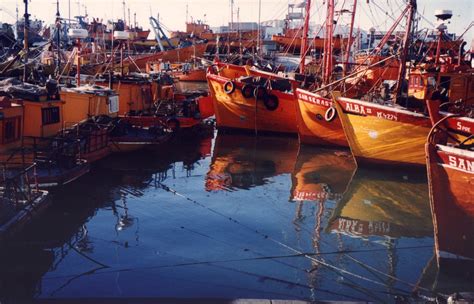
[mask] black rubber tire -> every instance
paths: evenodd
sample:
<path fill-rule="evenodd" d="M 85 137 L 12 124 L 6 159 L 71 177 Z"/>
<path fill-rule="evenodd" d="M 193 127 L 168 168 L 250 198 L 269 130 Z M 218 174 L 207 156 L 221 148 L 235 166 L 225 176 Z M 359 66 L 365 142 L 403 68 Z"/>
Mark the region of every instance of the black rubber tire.
<path fill-rule="evenodd" d="M 226 81 L 228 82 L 224 83 L 223 88 L 225 93 L 228 94 L 232 94 L 235 90 L 235 84 L 231 81 Z"/>
<path fill-rule="evenodd" d="M 242 88 L 242 94 L 246 99 L 253 97 L 254 91 L 254 86 L 249 84 L 245 84 Z"/>
<path fill-rule="evenodd" d="M 278 97 L 272 94 L 269 94 L 264 97 L 263 102 L 265 106 L 266 109 L 270 111 L 274 111 L 278 108 L 279 104 L 279 100 Z"/>
<path fill-rule="evenodd" d="M 256 99 L 259 100 L 264 100 L 267 94 L 267 91 L 265 87 L 261 86 L 256 86 L 258 87 L 255 87 L 253 94 Z"/>
<path fill-rule="evenodd" d="M 180 123 L 178 119 L 174 118 L 171 118 L 166 121 L 166 126 L 172 130 L 174 132 L 180 129 Z"/>

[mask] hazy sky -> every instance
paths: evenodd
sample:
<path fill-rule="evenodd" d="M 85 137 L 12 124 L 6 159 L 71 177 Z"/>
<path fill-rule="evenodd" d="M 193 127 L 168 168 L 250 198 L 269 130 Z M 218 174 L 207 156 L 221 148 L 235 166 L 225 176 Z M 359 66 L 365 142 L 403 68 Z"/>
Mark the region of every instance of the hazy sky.
<path fill-rule="evenodd" d="M 188 5 L 189 16 L 195 19 L 204 19 L 212 26 L 225 25 L 230 19 L 230 0 L 126 0 L 126 7 L 130 9 L 132 22 L 133 20 L 133 13 L 137 13 L 137 21 L 144 27 L 149 28 L 148 18 L 152 13 L 155 17 L 159 12 L 161 22 L 168 28 L 175 30 L 180 30 L 184 29 L 186 17 L 186 5 Z M 372 26 L 382 30 L 388 28 L 404 6 L 405 0 L 359 0 L 356 24 L 362 28 L 367 29 Z M 448 29 L 458 34 L 462 33 L 469 23 L 474 20 L 474 0 L 418 0 L 418 11 L 434 24 L 435 20 L 434 10 L 440 8 L 452 10 L 454 15 Z M 68 16 L 68 3 L 70 3 L 72 17 L 79 13 L 84 14 L 86 7 L 89 16 L 99 17 L 104 19 L 119 18 L 123 17 L 123 11 L 122 0 L 59 0 L 61 14 L 64 18 Z M 298 2 L 295 0 L 262 0 L 261 21 L 272 19 L 282 19 L 286 13 L 288 3 Z M 55 0 L 30 0 L 30 11 L 33 16 L 51 22 L 53 21 L 56 10 Z M 235 13 L 234 20 L 237 19 L 237 7 L 240 7 L 240 21 L 258 21 L 258 0 L 234 0 Z M 23 0 L 0 0 L 0 22 L 13 22 L 15 18 L 15 12 L 17 5 L 21 15 L 24 9 Z M 323 0 L 313 0 L 312 22 L 321 23 L 324 15 Z M 474 28 L 466 36 L 470 41 L 474 36 Z M 423 19 L 421 26 L 428 27 L 433 27 Z M 344 0 L 336 1 L 341 5 Z M 345 0 L 348 4 L 353 0 Z"/>

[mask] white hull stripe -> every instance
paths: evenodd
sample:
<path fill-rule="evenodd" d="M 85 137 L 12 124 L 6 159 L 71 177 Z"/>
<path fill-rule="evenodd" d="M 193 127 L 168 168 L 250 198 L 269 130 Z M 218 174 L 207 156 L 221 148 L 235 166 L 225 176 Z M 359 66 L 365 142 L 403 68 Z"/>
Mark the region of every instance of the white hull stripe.
<path fill-rule="evenodd" d="M 472 258 L 466 257 L 459 255 L 451 253 L 444 251 L 438 251 L 438 257 L 441 258 L 448 259 L 461 260 L 474 261 L 474 259 Z"/>

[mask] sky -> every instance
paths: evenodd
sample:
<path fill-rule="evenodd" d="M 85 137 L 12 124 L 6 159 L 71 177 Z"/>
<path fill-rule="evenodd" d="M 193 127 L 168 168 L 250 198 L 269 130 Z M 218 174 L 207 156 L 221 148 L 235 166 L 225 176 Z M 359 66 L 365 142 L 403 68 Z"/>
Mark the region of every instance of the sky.
<path fill-rule="evenodd" d="M 230 20 L 230 0 L 125 0 L 126 10 L 130 7 L 131 19 L 133 23 L 133 14 L 136 13 L 138 23 L 145 28 L 149 28 L 148 16 L 160 14 L 160 22 L 167 28 L 174 30 L 184 30 L 186 19 L 186 7 L 188 7 L 188 20 L 204 20 L 212 26 L 226 25 Z M 418 10 L 427 19 L 421 19 L 420 26 L 432 28 L 436 20 L 433 13 L 437 9 L 452 9 L 453 17 L 448 27 L 448 31 L 461 34 L 474 19 L 474 0 L 418 0 Z M 398 16 L 406 0 L 359 0 L 355 25 L 363 29 L 374 27 L 379 30 L 386 30 Z M 86 8 L 89 16 L 104 18 L 104 20 L 124 17 L 122 0 L 59 0 L 61 17 L 68 17 L 68 7 L 70 2 L 71 16 L 85 13 Z M 283 19 L 287 11 L 288 3 L 295 3 L 299 0 L 261 0 L 261 21 L 276 19 Z M 258 0 L 234 0 L 234 21 L 237 21 L 237 8 L 240 9 L 239 20 L 243 22 L 257 22 L 259 17 Z M 54 21 L 56 10 L 56 0 L 30 0 L 29 4 L 31 16 L 50 22 Z M 21 16 L 24 9 L 23 0 L 0 0 L 0 22 L 11 23 L 15 21 L 15 11 L 18 6 Z M 323 6 L 323 0 L 312 0 L 312 23 L 322 23 L 325 13 Z M 465 36 L 470 43 L 474 37 L 474 27 Z M 336 0 L 338 6 L 345 2 L 348 9 L 353 0 Z"/>

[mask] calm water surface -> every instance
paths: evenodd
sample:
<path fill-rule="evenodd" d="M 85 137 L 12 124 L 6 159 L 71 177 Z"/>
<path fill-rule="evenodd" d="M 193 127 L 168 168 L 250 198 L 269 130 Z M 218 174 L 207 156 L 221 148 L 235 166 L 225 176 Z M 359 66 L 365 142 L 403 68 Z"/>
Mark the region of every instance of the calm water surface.
<path fill-rule="evenodd" d="M 9 304 L 34 299 L 83 298 L 248 298 L 394 302 L 395 297 L 399 298 L 419 293 L 431 297 L 434 289 L 459 287 L 450 279 L 443 280 L 452 285 L 447 287 L 436 273 L 436 264 L 433 258 L 433 230 L 424 170 L 418 173 L 358 170 L 347 152 L 298 146 L 297 138 L 219 134 L 209 127 L 164 147 L 132 154 L 115 155 L 98 163 L 90 174 L 70 185 L 52 192 L 53 205 L 44 215 L 26 229 L 12 244 L 2 245 L 0 264 L 0 299 Z"/>

